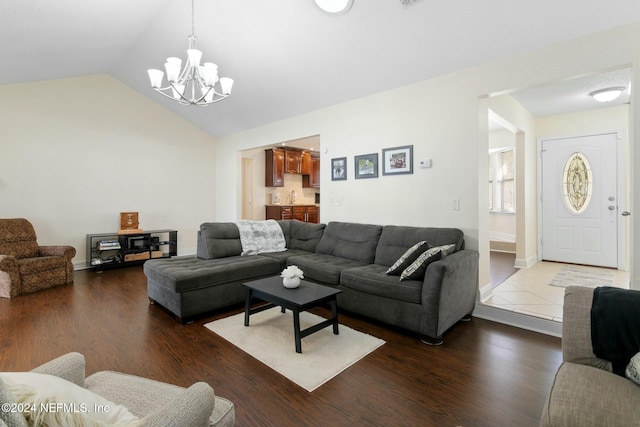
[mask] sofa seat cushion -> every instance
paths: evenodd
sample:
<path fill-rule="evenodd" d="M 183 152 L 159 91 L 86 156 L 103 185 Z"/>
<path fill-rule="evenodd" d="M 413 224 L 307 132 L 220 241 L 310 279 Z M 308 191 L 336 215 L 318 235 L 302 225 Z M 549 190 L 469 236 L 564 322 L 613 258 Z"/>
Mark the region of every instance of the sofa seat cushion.
<path fill-rule="evenodd" d="M 321 254 L 310 254 L 312 255 L 293 256 L 287 259 L 287 265 L 297 265 L 304 273 L 305 279 L 320 282 L 324 284 L 337 286 L 340 282 L 340 277 L 343 270 L 363 266 L 365 263 L 331 255 Z"/>
<path fill-rule="evenodd" d="M 66 260 L 62 257 L 48 256 L 46 257 L 26 258 L 18 259 L 17 262 L 19 270 L 21 275 L 26 275 L 35 274 L 43 271 L 59 269 L 66 269 Z"/>
<path fill-rule="evenodd" d="M 628 379 L 597 368 L 569 362 L 564 362 L 558 369 L 540 425 L 551 426 L 618 426 L 636 425 L 640 417 L 640 387 Z"/>
<path fill-rule="evenodd" d="M 205 260 L 193 255 L 162 260 L 150 260 L 144 263 L 144 271 L 147 277 L 168 288 L 174 292 L 179 293 L 228 283 L 254 279 L 272 274 L 274 275 L 280 273 L 279 262 L 275 259 L 262 256 L 235 256 Z"/>
<path fill-rule="evenodd" d="M 287 259 L 292 256 L 299 256 L 312 254 L 313 252 L 308 251 L 299 249 L 288 249 L 282 252 L 264 253 L 259 255 L 277 260 L 280 264 L 280 271 L 287 267 Z"/>
<path fill-rule="evenodd" d="M 408 280 L 400 281 L 398 276 L 386 275 L 387 267 L 376 264 L 369 265 L 343 270 L 340 281 L 341 286 L 349 288 L 369 294 L 397 300 L 420 304 L 423 284 L 423 280 Z"/>

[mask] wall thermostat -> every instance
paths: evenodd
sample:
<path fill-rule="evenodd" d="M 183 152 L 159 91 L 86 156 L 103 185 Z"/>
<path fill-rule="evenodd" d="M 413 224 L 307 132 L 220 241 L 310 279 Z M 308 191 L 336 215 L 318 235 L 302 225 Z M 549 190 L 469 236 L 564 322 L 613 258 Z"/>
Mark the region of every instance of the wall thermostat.
<path fill-rule="evenodd" d="M 432 159 L 426 159 L 420 161 L 420 167 L 423 168 L 428 168 L 432 167 Z"/>

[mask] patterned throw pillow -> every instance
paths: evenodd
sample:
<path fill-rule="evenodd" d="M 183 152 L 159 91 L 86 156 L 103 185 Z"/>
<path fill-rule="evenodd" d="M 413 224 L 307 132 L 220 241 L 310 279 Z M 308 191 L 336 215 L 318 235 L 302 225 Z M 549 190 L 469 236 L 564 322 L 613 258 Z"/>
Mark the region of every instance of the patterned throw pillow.
<path fill-rule="evenodd" d="M 441 246 L 440 247 L 442 251 L 442 258 L 454 252 L 456 245 L 454 244 L 450 244 Z"/>
<path fill-rule="evenodd" d="M 426 241 L 422 241 L 415 244 L 406 251 L 386 272 L 386 274 L 391 275 L 400 276 L 403 271 L 410 265 L 423 253 L 431 247 Z"/>
<path fill-rule="evenodd" d="M 632 357 L 629 364 L 627 366 L 625 372 L 625 376 L 632 381 L 639 385 L 640 385 L 640 353 L 638 353 Z"/>
<path fill-rule="evenodd" d="M 423 278 L 429 264 L 442 258 L 443 252 L 441 247 L 432 247 L 423 253 L 410 265 L 403 271 L 400 277 L 400 281 L 409 280 L 419 280 Z"/>

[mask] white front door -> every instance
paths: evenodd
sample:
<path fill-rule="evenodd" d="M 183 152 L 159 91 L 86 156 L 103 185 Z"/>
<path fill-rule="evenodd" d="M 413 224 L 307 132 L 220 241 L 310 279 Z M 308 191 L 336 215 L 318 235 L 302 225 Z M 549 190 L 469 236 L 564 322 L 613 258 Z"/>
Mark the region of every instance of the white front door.
<path fill-rule="evenodd" d="M 582 264 L 617 268 L 618 264 L 618 235 L 617 146 L 618 136 L 616 132 L 596 135 L 557 139 L 541 140 L 541 166 L 542 240 L 541 244 L 543 260 Z"/>

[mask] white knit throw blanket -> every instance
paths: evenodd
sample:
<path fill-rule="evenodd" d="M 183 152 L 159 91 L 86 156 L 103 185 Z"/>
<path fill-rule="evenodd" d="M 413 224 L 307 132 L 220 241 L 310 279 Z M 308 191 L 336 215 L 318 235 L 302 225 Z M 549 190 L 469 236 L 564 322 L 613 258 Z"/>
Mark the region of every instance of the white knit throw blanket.
<path fill-rule="evenodd" d="M 280 252 L 286 250 L 286 244 L 283 232 L 281 227 L 275 220 L 257 221 L 240 220 L 235 222 L 239 230 L 242 247 L 242 251 L 241 255 L 255 255 L 260 253 L 273 252 Z"/>

